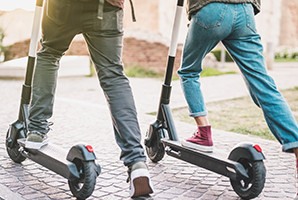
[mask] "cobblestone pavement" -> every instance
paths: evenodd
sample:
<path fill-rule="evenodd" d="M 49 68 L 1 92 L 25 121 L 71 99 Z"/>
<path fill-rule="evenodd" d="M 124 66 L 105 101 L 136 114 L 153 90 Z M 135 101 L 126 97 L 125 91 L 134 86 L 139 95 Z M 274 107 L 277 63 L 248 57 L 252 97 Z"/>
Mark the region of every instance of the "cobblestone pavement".
<path fill-rule="evenodd" d="M 59 79 L 55 104 L 54 116 L 51 120 L 55 123 L 49 136 L 52 143 L 59 145 L 66 149 L 77 143 L 91 144 L 94 148 L 100 164 L 103 171 L 97 179 L 96 187 L 90 199 L 102 199 L 107 200 L 130 199 L 128 195 L 128 183 L 126 183 L 127 173 L 125 168 L 119 158 L 120 151 L 114 139 L 109 112 L 103 95 L 96 78 L 80 77 L 76 78 L 67 78 Z M 5 135 L 9 124 L 16 120 L 18 113 L 22 80 L 0 80 L 0 93 L 1 97 L 0 112 L 0 167 L 0 198 L 6 199 L 3 195 L 3 191 L 10 191 L 11 199 L 75 199 L 69 190 L 67 180 L 28 159 L 21 164 L 17 164 L 10 160 L 5 149 Z M 214 173 L 176 159 L 166 155 L 158 164 L 147 161 L 155 189 L 155 193 L 149 199 L 161 200 L 165 199 L 178 200 L 204 199 L 208 200 L 223 199 L 235 200 L 240 199 L 232 189 L 229 179 Z M 264 190 L 257 199 L 268 200 L 275 199 L 292 200 L 296 191 L 295 182 L 294 155 L 281 152 L 281 146 L 276 142 L 219 130 L 213 130 L 214 145 L 228 156 L 233 146 L 240 142 L 248 142 L 257 143 L 262 147 L 266 158 L 264 162 L 267 170 L 267 176 Z M 131 79 L 132 86 L 135 96 L 142 135 L 144 140 L 146 130 L 155 117 L 145 113 L 156 111 L 160 92 L 161 81 L 148 79 Z M 177 121 L 176 126 L 181 138 L 188 137 L 193 131 L 194 127 Z M 175 102 L 180 102 L 182 94 L 173 90 L 177 99 L 173 99 L 173 104 L 179 107 Z M 240 86 L 239 93 L 230 91 L 234 95 L 244 95 Z M 236 88 L 243 84 L 239 83 Z M 174 87 L 179 83 L 175 82 Z M 225 93 L 229 93 L 228 88 Z"/>

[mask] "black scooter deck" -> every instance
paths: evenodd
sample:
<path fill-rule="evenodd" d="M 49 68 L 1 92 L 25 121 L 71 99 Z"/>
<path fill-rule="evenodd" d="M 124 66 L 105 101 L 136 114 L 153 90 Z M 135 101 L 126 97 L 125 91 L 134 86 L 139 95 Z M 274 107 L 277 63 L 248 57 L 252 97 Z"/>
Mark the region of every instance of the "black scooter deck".
<path fill-rule="evenodd" d="M 25 139 L 18 139 L 18 143 L 19 143 L 22 149 L 21 148 L 21 153 L 26 157 L 58 174 L 69 180 L 72 180 L 80 178 L 80 177 L 75 164 L 67 160 L 66 159 L 68 152 L 56 145 L 50 144 L 45 145 L 38 150 L 25 148 Z"/>
<path fill-rule="evenodd" d="M 225 159 L 222 153 L 218 151 L 211 153 L 207 153 L 199 151 L 186 147 L 182 146 L 179 141 L 174 141 L 167 139 L 161 139 L 165 146 L 166 153 L 171 156 L 187 162 L 198 166 L 212 171 L 219 174 L 226 176 L 233 180 L 236 180 L 240 178 L 248 178 L 248 174 L 240 163 L 227 159 Z"/>

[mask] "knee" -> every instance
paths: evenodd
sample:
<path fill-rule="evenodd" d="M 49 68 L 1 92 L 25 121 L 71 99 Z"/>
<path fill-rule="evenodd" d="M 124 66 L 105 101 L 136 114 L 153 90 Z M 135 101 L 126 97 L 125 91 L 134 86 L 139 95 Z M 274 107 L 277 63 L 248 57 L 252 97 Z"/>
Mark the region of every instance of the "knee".
<path fill-rule="evenodd" d="M 42 60 L 58 61 L 58 63 L 63 55 L 64 55 L 64 51 L 60 51 L 53 48 L 47 46 L 43 46 L 42 49 L 37 52 L 37 58 L 38 58 Z"/>
<path fill-rule="evenodd" d="M 124 88 L 129 87 L 129 81 L 127 77 L 126 77 L 124 73 L 118 73 L 114 72 L 114 73 L 108 70 L 109 71 L 102 72 L 104 71 L 99 71 L 98 74 L 99 81 L 102 88 L 105 90 L 113 89 L 118 88 Z"/>
<path fill-rule="evenodd" d="M 200 76 L 200 72 L 201 74 L 202 70 L 203 69 L 199 68 L 195 70 L 194 70 L 189 67 L 180 67 L 177 72 L 178 76 L 180 77 L 181 81 L 186 81 L 191 79 L 195 79 L 196 81 Z"/>

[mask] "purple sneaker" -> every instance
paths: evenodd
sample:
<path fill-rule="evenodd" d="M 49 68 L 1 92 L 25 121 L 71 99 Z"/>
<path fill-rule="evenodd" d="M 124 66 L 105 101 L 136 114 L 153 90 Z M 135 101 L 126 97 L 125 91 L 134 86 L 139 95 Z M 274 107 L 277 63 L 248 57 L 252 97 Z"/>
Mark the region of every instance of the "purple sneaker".
<path fill-rule="evenodd" d="M 191 138 L 186 139 L 186 141 L 183 141 L 181 142 L 182 146 L 205 152 L 213 152 L 213 143 L 211 135 L 211 126 L 198 126 L 198 128 L 197 130 Z"/>

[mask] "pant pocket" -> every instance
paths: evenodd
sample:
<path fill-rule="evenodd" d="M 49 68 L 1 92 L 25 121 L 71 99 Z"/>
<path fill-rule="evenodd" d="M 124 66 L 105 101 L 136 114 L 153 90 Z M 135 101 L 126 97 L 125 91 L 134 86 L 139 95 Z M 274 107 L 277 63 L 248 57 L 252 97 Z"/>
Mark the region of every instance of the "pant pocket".
<path fill-rule="evenodd" d="M 254 10 L 252 4 L 248 3 L 249 4 L 244 4 L 244 8 L 246 13 L 246 26 L 254 32 L 257 33 L 255 22 L 254 14 Z"/>
<path fill-rule="evenodd" d="M 101 19 L 101 24 L 100 29 L 103 31 L 117 31 L 122 32 L 123 30 L 123 10 L 121 9 L 117 9 L 112 11 L 106 12 L 104 12 L 103 17 L 102 21 Z"/>
<path fill-rule="evenodd" d="M 195 17 L 195 22 L 202 27 L 206 29 L 215 27 L 220 26 L 222 22 L 225 15 L 225 13 L 227 9 L 227 4 L 221 3 L 211 3 L 201 8 L 198 12 L 194 17 Z"/>
<path fill-rule="evenodd" d="M 66 23 L 69 17 L 70 9 L 70 2 L 67 0 L 47 0 L 46 3 L 45 11 L 48 18 L 54 22 L 58 25 L 62 25 L 62 24 Z"/>

